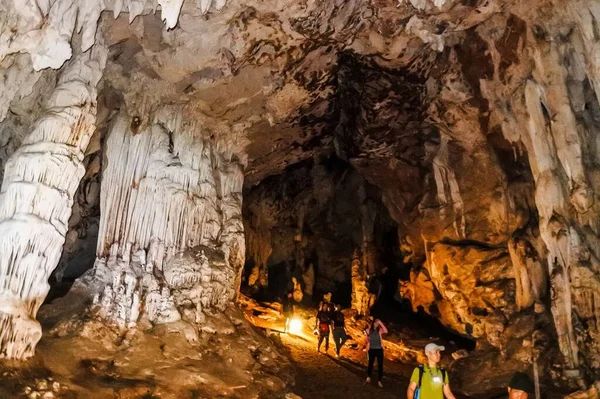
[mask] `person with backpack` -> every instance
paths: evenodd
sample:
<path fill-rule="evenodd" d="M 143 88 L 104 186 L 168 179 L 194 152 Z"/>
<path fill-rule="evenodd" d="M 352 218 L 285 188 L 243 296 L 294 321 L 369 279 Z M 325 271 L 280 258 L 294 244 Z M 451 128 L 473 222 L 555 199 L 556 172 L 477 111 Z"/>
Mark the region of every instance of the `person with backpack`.
<path fill-rule="evenodd" d="M 445 346 L 439 346 L 434 343 L 430 343 L 425 346 L 424 351 L 428 361 L 425 365 L 421 365 L 414 369 L 407 392 L 407 399 L 456 399 L 451 391 L 448 376 L 445 370 L 439 365 L 441 358 L 441 351 L 445 350 Z"/>
<path fill-rule="evenodd" d="M 320 348 L 323 341 L 325 341 L 325 353 L 327 353 L 329 346 L 329 337 L 330 331 L 331 315 L 328 304 L 324 303 L 321 308 L 318 312 L 316 316 L 316 321 L 315 330 L 318 334 L 318 339 L 317 352 L 320 352 Z"/>
<path fill-rule="evenodd" d="M 340 305 L 335 305 L 335 309 L 332 315 L 333 336 L 336 349 L 336 357 L 339 358 L 341 349 L 348 338 L 345 328 L 345 319 L 344 315 L 341 311 Z"/>
<path fill-rule="evenodd" d="M 293 308 L 293 292 L 291 291 L 287 293 L 287 294 L 283 299 L 282 304 L 282 308 L 283 314 L 286 320 L 285 321 L 285 328 L 284 332 L 287 333 L 289 332 L 290 324 L 291 320 L 293 316 L 294 309 Z"/>
<path fill-rule="evenodd" d="M 383 347 L 383 341 L 382 336 L 388 332 L 388 331 L 381 321 L 373 318 L 369 326 L 365 331 L 366 339 L 366 350 L 368 354 L 368 365 L 366 382 L 370 384 L 371 376 L 375 359 L 377 359 L 378 367 L 378 386 L 383 387 L 382 383 L 384 354 Z"/>

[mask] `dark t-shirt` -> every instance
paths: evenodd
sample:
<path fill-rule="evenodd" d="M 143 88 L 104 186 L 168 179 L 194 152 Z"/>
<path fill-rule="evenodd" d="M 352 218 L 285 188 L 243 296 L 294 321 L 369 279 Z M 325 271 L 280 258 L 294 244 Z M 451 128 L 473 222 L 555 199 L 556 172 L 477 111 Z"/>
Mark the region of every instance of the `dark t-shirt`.
<path fill-rule="evenodd" d="M 329 325 L 331 320 L 330 313 L 327 311 L 322 311 L 322 310 L 318 312 L 316 317 L 318 321 L 320 331 L 321 330 L 329 330 Z"/>
<path fill-rule="evenodd" d="M 341 311 L 337 311 L 333 313 L 333 318 L 332 316 L 333 322 L 334 329 L 339 327 L 344 328 L 345 326 L 345 318 L 342 312 Z"/>

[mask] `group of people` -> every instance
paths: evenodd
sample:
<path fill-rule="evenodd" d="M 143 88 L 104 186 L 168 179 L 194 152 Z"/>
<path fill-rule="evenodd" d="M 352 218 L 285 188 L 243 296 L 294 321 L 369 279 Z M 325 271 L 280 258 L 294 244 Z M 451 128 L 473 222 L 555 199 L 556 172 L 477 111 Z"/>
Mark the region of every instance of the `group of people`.
<path fill-rule="evenodd" d="M 327 303 L 322 303 L 316 317 L 314 332 L 318 337 L 317 352 L 320 352 L 321 345 L 325 341 L 325 353 L 327 353 L 329 346 L 329 340 L 330 332 L 332 333 L 336 349 L 335 356 L 339 358 L 341 349 L 348 338 L 345 326 L 345 317 L 341 310 L 340 305 L 334 305 Z"/>
<path fill-rule="evenodd" d="M 407 392 L 407 399 L 456 399 L 450 388 L 449 376 L 445 369 L 440 365 L 441 353 L 446 347 L 430 343 L 425 346 L 424 351 L 427 361 L 413 370 Z M 341 349 L 348 338 L 344 316 L 339 305 L 333 305 L 329 303 L 322 303 L 317 314 L 314 332 L 318 336 L 317 351 L 320 352 L 322 343 L 325 342 L 325 354 L 329 348 L 329 336 L 332 332 L 336 349 L 335 355 L 339 358 Z M 377 381 L 379 387 L 383 387 L 382 381 L 383 373 L 384 356 L 383 335 L 387 334 L 388 330 L 380 320 L 371 318 L 367 327 L 364 331 L 363 350 L 367 352 L 368 360 L 366 383 L 370 383 L 375 361 L 376 359 L 378 368 Z M 533 394 L 534 388 L 530 378 L 525 373 L 517 372 L 508 383 L 508 399 L 527 399 Z M 289 328 L 289 322 L 293 313 L 292 294 L 288 294 L 283 303 L 283 310 L 286 317 L 286 333 Z"/>
<path fill-rule="evenodd" d="M 348 338 L 345 326 L 345 318 L 339 305 L 334 306 L 328 303 L 322 303 L 316 316 L 314 333 L 318 336 L 317 352 L 320 352 L 322 343 L 325 342 L 325 353 L 327 353 L 329 346 L 329 337 L 331 331 L 336 348 L 335 356 L 339 358 L 341 349 Z M 378 372 L 378 383 L 379 387 L 383 387 L 382 383 L 384 355 L 383 348 L 383 337 L 388 331 L 382 322 L 377 319 L 371 319 L 368 326 L 364 331 L 365 337 L 363 343 L 363 351 L 367 352 L 368 358 L 367 376 L 366 381 L 370 383 L 375 360 L 377 360 Z"/>

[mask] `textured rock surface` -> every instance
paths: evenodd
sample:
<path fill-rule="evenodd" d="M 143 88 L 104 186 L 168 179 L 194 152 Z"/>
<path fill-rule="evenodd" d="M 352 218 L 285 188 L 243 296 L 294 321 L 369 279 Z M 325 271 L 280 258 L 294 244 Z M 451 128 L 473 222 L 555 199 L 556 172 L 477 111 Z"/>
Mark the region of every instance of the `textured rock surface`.
<path fill-rule="evenodd" d="M 212 140 L 199 123 L 186 123 L 180 109 L 168 107 L 158 109 L 146 125 L 139 125 L 137 116 L 132 117 L 122 114 L 117 117 L 107 138 L 101 193 L 101 213 L 97 257 L 93 272 L 93 285 L 99 285 L 103 291 L 96 299 L 100 315 L 113 321 L 121 327 L 134 326 L 141 316 L 153 323 L 162 323 L 181 319 L 181 313 L 177 308 L 193 302 L 194 308 L 186 307 L 185 318 L 192 322 L 203 322 L 205 310 L 215 307 L 221 310 L 234 299 L 243 261 L 244 247 L 241 211 L 242 165 L 231 159 L 235 155 L 226 147 L 219 152 L 220 144 Z"/>
<path fill-rule="evenodd" d="M 2 309 L 0 313 L 0 345 L 2 357 L 23 359 L 33 355 L 35 347 L 41 336 L 41 327 L 35 319 L 36 314 L 49 290 L 48 280 L 51 273 L 58 263 L 65 238 L 74 195 L 84 171 L 82 164 L 83 154 L 95 129 L 96 103 L 96 86 L 101 76 L 106 59 L 106 48 L 99 46 L 92 51 L 76 56 L 61 73 L 56 87 L 45 105 L 45 111 L 21 145 L 9 158 L 5 167 L 0 202 L 0 228 L 3 232 L 0 245 L 3 255 L 0 264 L 0 293 Z"/>

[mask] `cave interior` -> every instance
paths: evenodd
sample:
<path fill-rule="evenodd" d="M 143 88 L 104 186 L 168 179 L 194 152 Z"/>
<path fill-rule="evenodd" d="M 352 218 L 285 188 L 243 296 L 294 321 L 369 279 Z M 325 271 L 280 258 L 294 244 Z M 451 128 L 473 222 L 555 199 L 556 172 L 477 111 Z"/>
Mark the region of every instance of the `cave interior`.
<path fill-rule="evenodd" d="M 294 342 L 270 335 L 271 328 L 259 325 L 289 292 L 303 317 L 309 321 L 324 298 L 342 306 L 352 327 L 359 331 L 370 317 L 378 317 L 393 328 L 388 343 L 393 361 L 413 365 L 423 361 L 422 344 L 432 338 L 449 346 L 444 358 L 459 398 L 488 398 L 503 394 L 510 375 L 518 370 L 533 376 L 544 397 L 592 398 L 600 392 L 600 7 L 595 0 L 538 1 L 462 0 L 277 0 L 272 2 L 225 0 L 35 0 L 0 3 L 0 356 L 8 385 L 0 394 L 36 397 L 144 397 L 142 391 L 160 397 L 276 397 L 303 389 L 302 373 L 294 374 L 283 349 Z M 202 357 L 239 359 L 229 380 L 224 367 L 213 371 Z M 139 365 L 158 356 L 167 359 L 163 378 L 142 370 Z M 193 353 L 193 367 L 203 373 L 202 381 L 189 377 L 179 365 L 184 353 Z M 209 352 L 216 339 L 227 342 L 226 352 Z M 126 385 L 100 386 L 107 377 L 129 381 Z M 75 388 L 52 388 L 51 375 Z M 73 377 L 77 368 L 86 369 L 91 382 Z M 67 363 L 49 353 L 70 353 Z M 32 363 L 16 367 L 14 359 Z"/>

